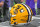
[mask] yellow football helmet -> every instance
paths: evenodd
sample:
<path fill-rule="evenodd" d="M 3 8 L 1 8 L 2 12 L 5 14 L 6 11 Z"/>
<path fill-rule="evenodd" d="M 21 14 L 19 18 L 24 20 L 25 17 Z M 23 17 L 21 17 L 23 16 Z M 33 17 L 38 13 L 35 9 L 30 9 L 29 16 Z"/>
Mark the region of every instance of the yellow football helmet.
<path fill-rule="evenodd" d="M 28 21 L 31 21 L 32 15 L 33 14 L 31 9 L 28 5 L 22 4 L 17 4 L 13 6 L 10 11 L 11 16 L 10 20 L 12 25 L 17 24 L 28 23 Z"/>

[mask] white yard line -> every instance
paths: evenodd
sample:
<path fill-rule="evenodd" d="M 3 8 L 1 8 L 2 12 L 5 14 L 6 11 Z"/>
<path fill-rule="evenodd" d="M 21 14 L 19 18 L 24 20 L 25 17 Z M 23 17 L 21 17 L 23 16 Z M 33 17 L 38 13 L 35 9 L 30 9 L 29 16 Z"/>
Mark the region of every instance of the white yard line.
<path fill-rule="evenodd" d="M 39 25 L 38 27 L 40 27 Z"/>
<path fill-rule="evenodd" d="M 11 26 L 4 26 L 0 25 L 0 27 L 13 27 Z"/>
<path fill-rule="evenodd" d="M 32 20 L 36 19 L 40 19 L 40 17 L 32 17 Z"/>
<path fill-rule="evenodd" d="M 36 19 L 40 19 L 40 18 L 34 18 Z"/>

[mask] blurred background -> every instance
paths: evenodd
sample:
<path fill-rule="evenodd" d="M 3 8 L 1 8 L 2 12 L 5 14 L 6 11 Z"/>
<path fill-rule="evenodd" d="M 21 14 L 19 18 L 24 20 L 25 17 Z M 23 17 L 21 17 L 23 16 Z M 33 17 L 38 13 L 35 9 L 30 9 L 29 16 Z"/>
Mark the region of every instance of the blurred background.
<path fill-rule="evenodd" d="M 28 25 L 24 26 L 17 26 L 20 27 L 40 27 L 40 0 L 0 0 L 0 26 L 3 27 L 13 27 L 9 25 L 10 17 L 10 11 L 12 7 L 13 6 L 18 3 L 23 3 L 29 6 L 32 10 L 33 11 L 33 15 L 31 24 L 30 24 L 27 26 Z"/>

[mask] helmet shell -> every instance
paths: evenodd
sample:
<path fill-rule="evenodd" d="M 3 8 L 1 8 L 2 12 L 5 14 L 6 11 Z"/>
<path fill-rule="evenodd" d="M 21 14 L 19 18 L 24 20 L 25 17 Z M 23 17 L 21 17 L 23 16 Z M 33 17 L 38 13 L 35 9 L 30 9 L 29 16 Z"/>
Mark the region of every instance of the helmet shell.
<path fill-rule="evenodd" d="M 22 4 L 17 4 L 13 6 L 10 11 L 11 17 L 10 21 L 11 19 L 11 24 L 16 24 L 27 23 L 29 20 L 30 22 L 33 14 L 31 9 L 28 5 Z"/>

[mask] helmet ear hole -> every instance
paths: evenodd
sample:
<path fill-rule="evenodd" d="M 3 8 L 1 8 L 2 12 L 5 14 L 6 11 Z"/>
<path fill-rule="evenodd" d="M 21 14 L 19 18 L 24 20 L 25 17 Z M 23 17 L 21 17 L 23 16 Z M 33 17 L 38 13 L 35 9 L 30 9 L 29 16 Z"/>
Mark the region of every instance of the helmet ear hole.
<path fill-rule="evenodd" d="M 22 8 L 20 11 L 21 13 L 25 11 L 23 10 Z"/>

